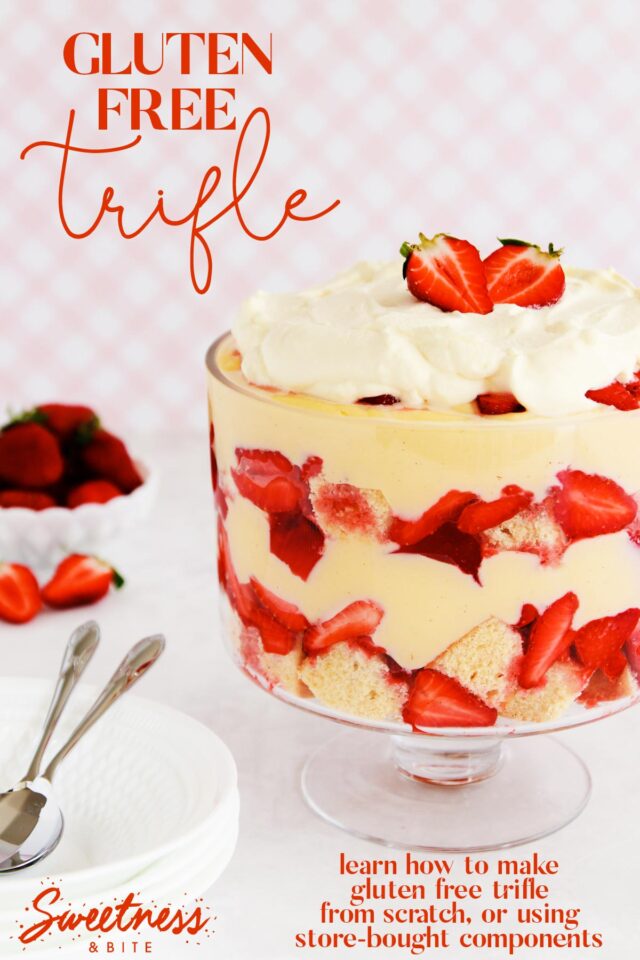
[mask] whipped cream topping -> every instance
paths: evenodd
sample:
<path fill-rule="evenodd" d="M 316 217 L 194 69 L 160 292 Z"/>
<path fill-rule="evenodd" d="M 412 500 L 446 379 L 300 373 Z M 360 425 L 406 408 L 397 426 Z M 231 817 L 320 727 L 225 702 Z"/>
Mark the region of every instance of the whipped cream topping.
<path fill-rule="evenodd" d="M 640 366 L 640 290 L 612 270 L 598 271 L 566 269 L 566 289 L 561 299 L 552 306 L 535 309 L 500 303 L 487 315 L 444 311 L 414 298 L 402 277 L 401 259 L 391 263 L 362 262 L 325 285 L 294 294 L 257 293 L 244 303 L 232 330 L 242 358 L 242 372 L 249 382 L 346 404 L 377 394 L 390 394 L 412 408 L 451 409 L 472 402 L 479 393 L 510 391 L 531 414 L 550 417 L 597 409 L 599 405 L 585 397 L 586 390 L 602 388 L 614 380 L 629 381 Z"/>

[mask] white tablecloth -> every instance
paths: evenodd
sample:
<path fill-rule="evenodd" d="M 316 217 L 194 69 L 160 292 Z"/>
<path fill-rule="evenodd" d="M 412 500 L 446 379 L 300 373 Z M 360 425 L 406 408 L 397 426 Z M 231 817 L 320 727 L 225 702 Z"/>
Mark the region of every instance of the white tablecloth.
<path fill-rule="evenodd" d="M 157 468 L 161 479 L 159 499 L 151 519 L 104 555 L 127 577 L 126 587 L 90 610 L 103 628 L 103 642 L 86 679 L 97 683 L 109 672 L 133 640 L 149 632 L 164 631 L 169 643 L 164 659 L 141 683 L 139 692 L 185 710 L 212 727 L 230 745 L 238 763 L 242 804 L 240 842 L 230 867 L 207 896 L 217 916 L 215 936 L 200 948 L 184 946 L 184 956 L 221 958 L 225 960 L 285 960 L 302 956 L 355 957 L 372 956 L 366 949 L 305 951 L 295 947 L 294 933 L 317 925 L 321 901 L 345 902 L 348 880 L 337 875 L 340 850 L 352 857 L 403 857 L 402 853 L 351 838 L 321 821 L 304 805 L 299 786 L 301 767 L 311 748 L 337 732 L 333 724 L 289 708 L 256 689 L 230 662 L 220 643 L 216 604 L 214 521 L 205 430 L 201 436 L 169 436 L 132 440 L 132 448 Z M 640 709 L 566 735 L 565 739 L 588 762 L 595 785 L 587 811 L 562 832 L 535 845 L 541 856 L 557 858 L 562 869 L 553 883 L 555 904 L 582 908 L 585 925 L 604 934 L 606 944 L 602 950 L 523 951 L 515 956 L 597 956 L 604 960 L 631 960 L 640 953 L 640 923 L 638 907 L 640 864 Z M 54 677 L 68 633 L 83 613 L 46 613 L 22 628 L 0 625 L 3 673 Z M 506 959 L 505 952 L 470 949 L 461 953 L 477 960 Z M 429 951 L 458 960 L 458 950 Z M 410 956 L 405 952 L 379 951 L 379 957 Z M 523 859 L 534 848 L 522 847 L 512 854 Z M 167 956 L 176 956 L 177 944 L 167 944 Z"/>

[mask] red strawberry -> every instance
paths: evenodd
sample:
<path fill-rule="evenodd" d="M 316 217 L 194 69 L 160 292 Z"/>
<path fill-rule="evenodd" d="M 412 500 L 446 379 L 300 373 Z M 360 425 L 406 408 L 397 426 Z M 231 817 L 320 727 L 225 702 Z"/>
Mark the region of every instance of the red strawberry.
<path fill-rule="evenodd" d="M 271 514 L 287 513 L 297 509 L 305 493 L 300 477 L 300 472 L 287 458 L 277 451 L 239 449 L 235 450 L 239 466 L 231 471 L 239 493 L 261 509 Z"/>
<path fill-rule="evenodd" d="M 544 252 L 537 246 L 518 240 L 504 240 L 499 238 L 501 246 L 484 260 L 483 266 L 485 271 L 489 295 L 493 303 L 512 303 L 524 307 L 541 307 L 556 303 L 563 294 L 565 287 L 565 276 L 559 260 L 563 250 L 554 250 L 553 245 L 549 243 L 548 252 Z"/>
<path fill-rule="evenodd" d="M 264 609 L 257 606 L 251 611 L 251 625 L 255 626 L 259 632 L 265 652 L 283 655 L 290 653 L 295 644 L 295 634 Z"/>
<path fill-rule="evenodd" d="M 288 566 L 295 575 L 306 581 L 323 554 L 325 539 L 324 534 L 316 524 L 301 512 L 297 511 L 290 513 L 277 513 L 270 515 L 270 551 Z"/>
<path fill-rule="evenodd" d="M 124 492 L 129 493 L 142 484 L 142 479 L 123 441 L 114 435 L 101 428 L 96 430 L 91 439 L 81 449 L 81 457 L 85 466 L 100 479 L 109 480 Z"/>
<path fill-rule="evenodd" d="M 542 682 L 549 667 L 567 651 L 572 641 L 571 623 L 578 606 L 578 599 L 574 592 L 569 592 L 549 606 L 534 623 L 530 636 L 527 650 L 522 662 L 519 680 L 520 686 L 527 689 L 538 686 Z"/>
<path fill-rule="evenodd" d="M 575 649 L 582 665 L 594 669 L 607 667 L 607 673 L 612 680 L 616 675 L 621 662 L 619 657 L 615 656 L 631 638 L 640 618 L 640 609 L 631 608 L 614 616 L 605 617 L 591 621 L 576 631 L 574 638 Z"/>
<path fill-rule="evenodd" d="M 429 668 L 424 668 L 416 676 L 403 710 L 403 719 L 414 727 L 460 727 L 491 726 L 495 724 L 497 717 L 497 711 L 486 704 L 457 681 Z"/>
<path fill-rule="evenodd" d="M 403 243 L 399 253 L 405 258 L 403 273 L 410 291 L 417 299 L 428 302 L 445 311 L 456 311 L 486 314 L 492 311 L 493 305 L 487 291 L 487 284 L 481 259 L 477 249 L 467 241 L 438 233 L 432 240 L 419 233 L 419 242 L 415 244 Z"/>
<path fill-rule="evenodd" d="M 41 417 L 41 422 L 61 439 L 68 439 L 81 427 L 98 429 L 98 418 L 94 411 L 89 407 L 81 405 L 72 405 L 57 403 L 38 405 L 35 412 Z"/>
<path fill-rule="evenodd" d="M 611 479 L 593 474 L 587 474 L 579 470 L 565 470 L 557 474 L 562 486 L 554 491 L 553 498 L 555 516 L 567 536 L 575 540 L 620 531 L 630 524 L 636 515 L 637 507 L 636 501 Z"/>
<path fill-rule="evenodd" d="M 0 491 L 0 507 L 6 508 L 19 507 L 39 511 L 56 506 L 56 502 L 54 498 L 45 492 L 33 490 L 8 490 Z"/>
<path fill-rule="evenodd" d="M 50 580 L 42 589 L 42 598 L 48 606 L 61 609 L 95 603 L 107 594 L 112 584 L 118 589 L 123 585 L 124 581 L 120 574 L 107 563 L 95 557 L 78 554 L 73 554 L 66 558 L 59 564 Z"/>
<path fill-rule="evenodd" d="M 525 408 L 521 405 L 513 394 L 508 392 L 500 392 L 498 393 L 491 393 L 481 394 L 476 397 L 476 402 L 478 406 L 480 413 L 484 415 L 502 415 L 517 412 L 522 412 Z"/>
<path fill-rule="evenodd" d="M 611 701 L 619 698 L 625 695 L 626 691 L 622 686 L 619 677 L 609 678 L 602 670 L 596 670 L 593 674 L 585 688 L 578 698 L 579 702 L 583 703 L 588 707 L 594 707 L 601 703 Z"/>
<path fill-rule="evenodd" d="M 475 493 L 452 490 L 445 494 L 416 520 L 405 520 L 394 517 L 389 530 L 389 538 L 402 546 L 406 546 L 414 544 L 433 533 L 445 523 L 457 521 L 460 515 L 467 505 L 479 499 Z"/>
<path fill-rule="evenodd" d="M 63 474 L 64 465 L 57 439 L 40 424 L 33 422 L 22 422 L 5 428 L 0 434 L 0 480 L 15 486 L 31 488 L 47 487 L 58 482 Z"/>
<path fill-rule="evenodd" d="M 0 563 L 0 619 L 16 624 L 28 622 L 42 609 L 42 603 L 38 582 L 29 568 L 21 564 Z"/>
<path fill-rule="evenodd" d="M 309 621 L 296 605 L 282 599 L 262 585 L 256 578 L 250 577 L 250 583 L 259 601 L 274 618 L 290 630 L 297 631 L 303 631 L 309 627 Z"/>
<path fill-rule="evenodd" d="M 73 488 L 69 493 L 67 497 L 67 506 L 71 508 L 75 508 L 83 504 L 92 503 L 102 504 L 122 495 L 122 491 L 110 481 L 102 480 L 95 480 L 93 481 L 88 481 Z"/>
<path fill-rule="evenodd" d="M 398 398 L 390 394 L 378 394 L 380 395 L 371 396 L 358 399 L 357 403 L 361 405 L 393 405 L 400 402 Z"/>
<path fill-rule="evenodd" d="M 317 653 L 340 641 L 354 640 L 363 636 L 370 637 L 378 627 L 384 615 L 384 611 L 378 604 L 371 600 L 360 600 L 350 604 L 330 619 L 311 627 L 304 636 L 304 646 L 308 653 Z"/>
<path fill-rule="evenodd" d="M 610 656 L 602 666 L 602 671 L 609 679 L 614 680 L 620 676 L 628 665 L 628 661 L 622 650 L 618 650 Z"/>
<path fill-rule="evenodd" d="M 309 456 L 303 464 L 301 468 L 301 476 L 304 483 L 308 483 L 310 479 L 320 474 L 322 470 L 323 462 L 322 458 L 318 456 Z"/>
<path fill-rule="evenodd" d="M 594 390 L 588 390 L 584 396 L 599 403 L 616 407 L 617 409 L 626 411 L 636 409 L 640 406 L 640 399 L 627 385 L 614 380 L 612 383 L 602 388 Z"/>
<path fill-rule="evenodd" d="M 482 560 L 482 552 L 478 539 L 474 536 L 461 532 L 454 523 L 445 523 L 433 533 L 414 544 L 400 547 L 395 553 L 406 553 L 419 554 L 439 561 L 457 566 L 462 572 L 470 575 L 479 583 L 479 577 L 478 573 Z"/>
<path fill-rule="evenodd" d="M 537 620 L 539 615 L 537 609 L 533 604 L 525 603 L 522 607 L 520 617 L 518 621 L 514 626 L 515 629 L 519 630 L 530 626 Z"/>
<path fill-rule="evenodd" d="M 526 491 L 503 496 L 497 500 L 488 502 L 480 501 L 469 504 L 463 511 L 457 522 L 458 529 L 465 533 L 475 535 L 504 523 L 529 506 L 533 498 L 533 494 Z"/>

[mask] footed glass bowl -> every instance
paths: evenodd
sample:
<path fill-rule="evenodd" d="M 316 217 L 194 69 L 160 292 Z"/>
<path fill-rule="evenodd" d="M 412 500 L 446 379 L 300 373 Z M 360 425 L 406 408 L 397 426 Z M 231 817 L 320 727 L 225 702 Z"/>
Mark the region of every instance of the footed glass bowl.
<path fill-rule="evenodd" d="M 288 703 L 351 727 L 310 756 L 303 774 L 303 794 L 320 816 L 351 833 L 386 844 L 428 850 L 486 850 L 532 841 L 574 820 L 589 799 L 590 777 L 580 758 L 548 734 L 593 722 L 638 702 L 640 540 L 635 493 L 640 487 L 640 467 L 634 454 L 640 435 L 638 414 L 608 409 L 563 419 L 542 419 L 519 413 L 487 417 L 470 408 L 444 413 L 403 409 L 386 395 L 347 406 L 251 386 L 243 377 L 232 339 L 225 335 L 207 353 L 212 476 L 218 515 L 218 561 L 225 639 L 238 664 L 258 685 Z"/>

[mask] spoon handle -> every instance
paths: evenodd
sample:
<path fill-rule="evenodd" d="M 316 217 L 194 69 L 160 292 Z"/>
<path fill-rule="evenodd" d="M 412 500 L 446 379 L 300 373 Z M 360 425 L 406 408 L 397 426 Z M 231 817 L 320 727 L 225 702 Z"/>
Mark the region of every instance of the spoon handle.
<path fill-rule="evenodd" d="M 117 699 L 122 695 L 152 666 L 162 653 L 165 647 L 165 638 L 161 635 L 154 635 L 143 639 L 133 646 L 88 712 L 72 733 L 67 741 L 50 762 L 43 775 L 50 782 L 58 766 L 83 736 L 102 716 Z"/>
<path fill-rule="evenodd" d="M 54 730 L 72 691 L 93 655 L 100 641 L 100 630 L 96 621 L 88 621 L 74 630 L 68 641 L 60 668 L 57 682 L 45 721 L 41 737 L 24 779 L 28 781 L 33 780 L 39 773 L 42 759 Z"/>

